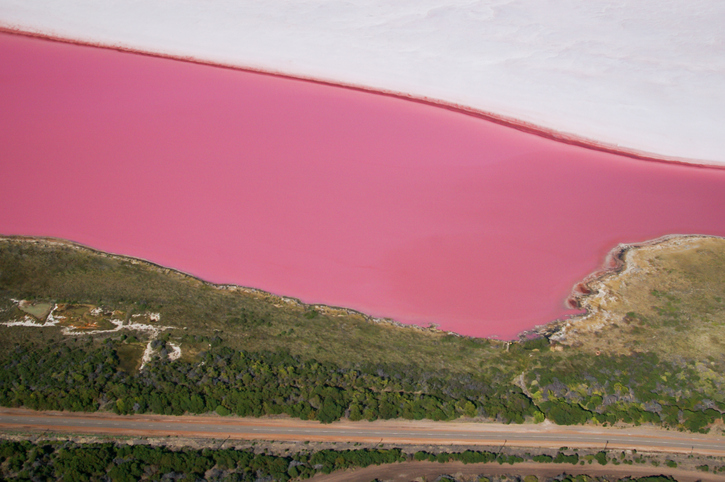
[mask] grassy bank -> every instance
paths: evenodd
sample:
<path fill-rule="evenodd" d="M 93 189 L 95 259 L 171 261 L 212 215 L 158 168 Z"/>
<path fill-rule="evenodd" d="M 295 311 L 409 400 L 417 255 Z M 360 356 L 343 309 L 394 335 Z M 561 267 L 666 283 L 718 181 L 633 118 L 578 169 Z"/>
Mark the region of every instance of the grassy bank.
<path fill-rule="evenodd" d="M 725 407 L 725 357 L 719 348 L 725 302 L 725 243 L 716 238 L 705 238 L 707 246 L 676 250 L 658 249 L 648 267 L 608 290 L 627 302 L 606 310 L 610 318 L 553 332 L 555 344 L 544 338 L 512 343 L 455 336 L 435 330 L 395 326 L 349 310 L 309 305 L 255 290 L 219 287 L 168 269 L 132 259 L 108 255 L 66 243 L 8 238 L 0 241 L 0 322 L 20 321 L 47 326 L 0 326 L 0 378 L 6 389 L 0 400 L 3 405 L 76 410 L 112 410 L 122 413 L 233 413 L 241 415 L 279 414 L 330 421 L 343 417 L 373 420 L 377 418 L 490 419 L 511 422 L 552 420 L 558 423 L 651 423 L 697 431 L 719 426 Z M 57 317 L 53 327 L 43 316 Z M 140 371 L 145 351 L 149 358 Z"/>

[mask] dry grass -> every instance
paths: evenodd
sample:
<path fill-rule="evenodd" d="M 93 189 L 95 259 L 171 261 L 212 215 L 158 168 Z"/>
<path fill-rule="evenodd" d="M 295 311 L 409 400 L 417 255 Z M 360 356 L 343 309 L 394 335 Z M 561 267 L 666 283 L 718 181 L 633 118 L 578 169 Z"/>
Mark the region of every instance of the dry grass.
<path fill-rule="evenodd" d="M 425 370 L 476 371 L 482 364 L 491 362 L 492 355 L 502 350 L 502 342 L 454 336 L 435 330 L 396 326 L 350 310 L 306 305 L 298 301 L 251 289 L 220 287 L 172 270 L 137 260 L 105 254 L 65 242 L 0 238 L 0 297 L 1 321 L 19 318 L 8 298 L 67 303 L 69 313 L 80 325 L 92 307 L 99 306 L 125 314 L 112 317 L 147 323 L 151 321 L 132 316 L 139 313 L 156 312 L 161 314 L 160 324 L 176 328 L 169 332 L 170 340 L 181 344 L 183 359 L 207 349 L 212 339 L 218 337 L 224 345 L 243 350 L 286 350 L 293 354 L 346 365 L 369 363 L 416 365 Z M 13 332 L 7 343 L 27 341 L 38 336 L 38 328 L 0 327 L 0 332 Z M 56 328 L 43 328 L 48 332 L 60 330 Z M 110 335 L 99 335 L 100 340 Z"/>
<path fill-rule="evenodd" d="M 290 353 L 346 366 L 365 362 L 406 366 L 415 365 L 427 371 L 447 370 L 460 373 L 521 373 L 540 362 L 548 364 L 564 363 L 569 356 L 581 354 L 628 354 L 640 351 L 655 351 L 661 359 L 696 360 L 705 377 L 725 372 L 725 355 L 722 342 L 725 331 L 725 239 L 702 237 L 681 237 L 626 251 L 626 268 L 589 283 L 592 294 L 581 301 L 591 314 L 571 323 L 554 336 L 569 346 L 563 353 L 506 351 L 499 341 L 452 336 L 435 330 L 411 328 L 376 322 L 370 317 L 348 310 L 309 305 L 256 290 L 219 287 L 169 269 L 123 257 L 113 256 L 65 243 L 0 239 L 0 311 L 0 322 L 22 313 L 9 302 L 9 298 L 61 302 L 87 310 L 94 305 L 116 310 L 115 318 L 151 323 L 145 318 L 132 318 L 133 314 L 161 312 L 161 325 L 176 327 L 163 335 L 182 346 L 182 359 L 189 361 L 215 343 L 249 351 L 286 350 Z M 31 341 L 53 342 L 63 340 L 57 329 L 12 328 L 0 327 L 0 350 Z M 147 341 L 146 335 L 138 333 L 139 342 Z"/>
<path fill-rule="evenodd" d="M 627 249 L 624 259 L 624 268 L 589 283 L 592 293 L 581 300 L 581 305 L 589 311 L 588 315 L 572 320 L 559 336 L 562 343 L 590 352 L 605 352 L 613 354 L 628 354 L 634 351 L 654 351 L 663 359 L 690 358 L 712 362 L 723 359 L 723 342 L 725 334 L 725 239 L 693 236 L 672 238 L 655 244 Z"/>
<path fill-rule="evenodd" d="M 134 343 L 129 343 L 121 345 L 116 348 L 119 358 L 119 368 L 126 373 L 135 373 L 140 368 L 142 356 L 145 349 L 145 343 L 136 342 Z"/>
<path fill-rule="evenodd" d="M 46 319 L 52 308 L 53 304 L 46 302 L 42 302 L 38 301 L 38 302 L 23 303 L 19 304 L 18 308 L 23 311 L 29 314 L 38 320 L 42 321 Z"/>

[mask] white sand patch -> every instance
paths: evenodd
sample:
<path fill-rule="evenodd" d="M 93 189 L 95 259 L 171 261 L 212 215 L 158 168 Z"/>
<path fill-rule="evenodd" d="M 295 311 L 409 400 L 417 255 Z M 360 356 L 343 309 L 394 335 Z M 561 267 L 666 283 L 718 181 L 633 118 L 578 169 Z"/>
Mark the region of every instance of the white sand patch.
<path fill-rule="evenodd" d="M 537 0 L 407 0 L 388 2 L 377 0 L 337 0 L 256 2 L 231 0 L 144 1 L 100 0 L 0 0 L 0 25 L 60 37 L 342 83 L 436 99 L 508 117 L 610 145 L 671 157 L 725 164 L 725 88 L 725 1 L 697 0 L 664 3 L 656 0 L 622 0 L 541 2 Z"/>
<path fill-rule="evenodd" d="M 17 326 L 34 327 L 38 327 L 43 328 L 41 327 L 55 326 L 52 324 L 47 324 L 39 323 L 32 317 L 26 314 L 23 319 L 0 323 L 1 325 L 10 327 Z"/>
<path fill-rule="evenodd" d="M 65 317 L 58 315 L 54 315 L 54 313 L 59 306 L 55 303 L 44 323 L 39 323 L 34 318 L 26 314 L 22 320 L 12 320 L 8 322 L 0 323 L 0 325 L 11 327 L 15 326 L 36 327 L 40 328 L 56 326 Z M 19 305 L 25 300 L 18 300 L 10 299 Z"/>
<path fill-rule="evenodd" d="M 168 357 L 169 361 L 174 361 L 180 358 L 182 353 L 181 348 L 180 346 L 172 342 L 168 342 L 167 345 L 172 349 L 171 353 L 168 354 Z"/>
<path fill-rule="evenodd" d="M 154 333 L 152 337 L 147 344 L 142 357 L 142 362 L 139 371 L 143 369 L 153 358 L 154 353 L 156 350 L 152 347 L 152 343 L 157 339 L 158 333 Z M 172 342 L 166 342 L 167 347 L 171 349 L 171 351 L 167 356 L 169 361 L 174 361 L 180 358 L 182 353 L 180 346 Z"/>
<path fill-rule="evenodd" d="M 160 321 L 161 317 L 160 313 L 137 313 L 130 316 L 133 318 L 143 317 L 147 317 L 150 321 Z"/>
<path fill-rule="evenodd" d="M 77 329 L 71 326 L 62 328 L 62 334 L 69 336 L 108 334 L 126 330 L 137 331 L 149 333 L 150 337 L 143 355 L 140 370 L 152 359 L 154 351 L 151 345 L 158 337 L 161 332 L 174 328 L 170 326 L 163 326 L 140 323 L 135 322 L 124 324 L 124 320 L 118 319 L 110 319 L 109 322 L 114 325 L 114 328 L 105 330 L 89 330 Z M 39 323 L 31 316 L 25 315 L 23 319 L 0 323 L 0 325 L 11 327 L 19 326 L 41 328 L 55 326 L 66 317 L 54 314 L 59 305 L 55 303 L 45 323 Z M 179 345 L 169 342 L 167 343 L 171 350 L 168 356 L 169 360 L 172 361 L 179 359 L 182 353 Z M 152 321 L 160 321 L 160 313 L 145 313 L 141 314 L 132 315 L 132 318 L 146 316 Z M 100 308 L 94 308 L 89 312 L 94 316 L 98 316 L 104 311 Z M 19 304 L 23 301 L 15 300 L 11 300 L 15 303 Z"/>
<path fill-rule="evenodd" d="M 88 335 L 114 333 L 123 330 L 129 330 L 150 332 L 153 336 L 154 340 L 162 330 L 163 331 L 174 328 L 170 326 L 161 326 L 149 325 L 141 323 L 131 323 L 124 325 L 124 320 L 112 319 L 108 321 L 116 326 L 112 329 L 104 330 L 77 330 L 72 327 L 67 327 L 63 329 L 63 333 L 67 335 L 73 335 L 84 334 Z"/>
<path fill-rule="evenodd" d="M 124 320 L 116 319 L 110 319 L 109 322 L 114 325 L 114 328 L 105 330 L 80 330 L 73 327 L 64 327 L 61 332 L 66 335 L 88 335 L 112 333 L 124 330 L 128 330 L 143 331 L 152 333 L 154 339 L 164 330 L 172 329 L 174 327 L 168 326 L 151 325 L 140 323 L 129 323 L 124 325 Z M 31 316 L 25 315 L 23 319 L 0 323 L 2 325 L 9 326 L 48 327 L 55 326 L 67 317 L 54 314 L 59 304 L 55 304 L 48 316 L 45 323 L 39 323 Z M 139 316 L 147 316 L 154 321 L 160 321 L 160 316 L 157 312 L 146 315 Z M 90 311 L 92 315 L 97 316 L 101 313 L 100 308 L 96 308 Z"/>
<path fill-rule="evenodd" d="M 152 347 L 152 343 L 155 339 L 156 338 L 152 338 L 147 344 L 142 357 L 142 362 L 140 368 L 139 366 L 139 371 L 141 371 L 146 365 L 148 363 L 152 360 L 152 358 L 154 350 Z"/>
<path fill-rule="evenodd" d="M 56 315 L 54 314 L 58 307 L 58 304 L 54 304 L 53 308 L 49 314 L 46 319 L 46 323 L 45 324 L 49 326 L 53 326 L 57 324 L 62 320 L 66 319 L 66 317 L 61 315 Z"/>

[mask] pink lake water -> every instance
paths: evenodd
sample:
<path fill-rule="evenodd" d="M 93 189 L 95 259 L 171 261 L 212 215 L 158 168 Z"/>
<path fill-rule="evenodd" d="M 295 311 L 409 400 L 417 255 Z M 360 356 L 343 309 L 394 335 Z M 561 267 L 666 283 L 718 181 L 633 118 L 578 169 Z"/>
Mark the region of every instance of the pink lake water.
<path fill-rule="evenodd" d="M 672 233 L 725 234 L 725 170 L 648 162 L 563 144 L 448 110 L 385 96 L 289 79 L 0 33 L 0 233 L 60 237 L 84 243 L 98 249 L 147 259 L 216 282 L 250 286 L 312 302 L 344 306 L 407 323 L 432 324 L 463 334 L 506 338 L 569 313 L 564 303 L 573 285 L 600 266 L 607 252 L 620 242 L 638 242 Z"/>

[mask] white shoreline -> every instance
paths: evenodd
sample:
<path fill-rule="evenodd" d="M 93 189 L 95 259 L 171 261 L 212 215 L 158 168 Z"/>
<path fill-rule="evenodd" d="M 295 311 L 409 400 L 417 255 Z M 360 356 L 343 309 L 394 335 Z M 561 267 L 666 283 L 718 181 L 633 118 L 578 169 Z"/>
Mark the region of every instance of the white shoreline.
<path fill-rule="evenodd" d="M 83 42 L 367 88 L 476 110 L 603 146 L 634 153 L 654 153 L 656 158 L 725 165 L 725 141 L 718 128 L 725 124 L 725 70 L 722 23 L 725 4 L 706 0 L 662 6 L 654 0 L 586 3 L 567 1 L 545 5 L 533 0 L 464 2 L 457 0 L 401 1 L 392 5 L 354 1 L 343 4 L 329 0 L 309 4 L 285 0 L 270 3 L 236 2 L 229 0 L 191 0 L 182 6 L 158 0 L 131 3 L 108 0 L 0 0 L 0 26 Z"/>
<path fill-rule="evenodd" d="M 66 336 L 88 336 L 92 335 L 116 333 L 123 330 L 139 331 L 149 333 L 150 337 L 142 356 L 142 361 L 139 371 L 152 360 L 154 352 L 152 345 L 162 331 L 173 329 L 173 326 L 161 326 L 138 323 L 130 323 L 124 324 L 124 320 L 116 319 L 107 320 L 116 327 L 112 329 L 102 330 L 88 330 L 76 329 L 71 326 L 61 327 L 61 333 Z M 55 317 L 54 313 L 60 304 L 55 303 L 46 318 L 41 323 L 28 314 L 21 320 L 13 320 L 6 322 L 0 322 L 0 326 L 15 327 L 24 327 L 43 328 L 56 327 L 65 317 L 59 315 Z M 169 362 L 179 359 L 182 354 L 181 346 L 169 341 L 171 351 L 168 355 Z M 135 317 L 147 316 L 150 321 L 158 322 L 161 318 L 159 313 L 143 313 L 131 315 Z M 98 316 L 103 312 L 97 307 L 90 311 L 91 315 Z M 19 305 L 23 300 L 10 299 L 11 301 Z"/>

